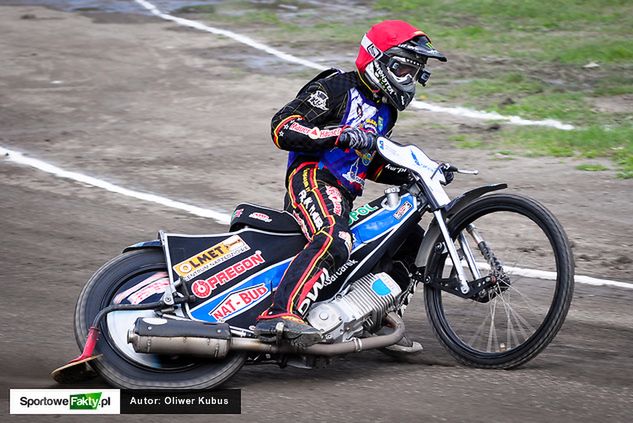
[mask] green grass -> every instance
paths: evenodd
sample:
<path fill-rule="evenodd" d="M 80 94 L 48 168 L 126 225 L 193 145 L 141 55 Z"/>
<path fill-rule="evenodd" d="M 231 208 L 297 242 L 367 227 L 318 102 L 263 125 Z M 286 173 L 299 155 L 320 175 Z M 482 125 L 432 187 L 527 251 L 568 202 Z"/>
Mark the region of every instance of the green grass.
<path fill-rule="evenodd" d="M 602 157 L 611 158 L 618 166 L 618 176 L 624 178 L 633 178 L 633 126 L 622 126 L 609 129 L 599 126 L 593 126 L 588 128 L 570 131 L 563 131 L 555 129 L 534 127 L 528 128 L 511 128 L 501 131 L 498 139 L 494 141 L 482 140 L 472 136 L 461 134 L 451 138 L 459 147 L 468 148 L 481 148 L 496 149 L 502 146 L 504 154 L 514 152 L 534 157 L 545 156 L 591 158 Z M 606 170 L 593 165 L 580 165 L 585 167 L 582 170 Z"/>
<path fill-rule="evenodd" d="M 613 40 L 615 41 L 606 40 L 602 42 L 583 42 L 578 45 L 565 48 L 558 52 L 551 54 L 552 58 L 557 59 L 564 63 L 585 63 L 589 61 L 593 61 L 603 63 L 613 63 L 624 62 L 633 60 L 633 40 L 629 39 L 625 40 Z"/>
<path fill-rule="evenodd" d="M 594 117 L 585 97 L 582 93 L 572 92 L 565 92 L 561 93 L 553 92 L 545 92 L 535 95 L 530 95 L 516 99 L 514 104 L 504 105 L 494 105 L 488 108 L 503 114 L 518 115 L 531 119 L 545 119 L 550 118 L 573 123 L 591 123 L 598 119 Z"/>
<path fill-rule="evenodd" d="M 626 0 L 550 0 L 545 2 L 538 0 L 380 0 L 375 4 L 379 10 L 395 18 L 403 17 L 427 31 L 438 48 L 444 46 L 497 54 L 501 52 L 496 48 L 503 48 L 503 54 L 520 57 L 526 56 L 577 64 L 598 61 L 609 63 L 628 61 L 633 58 L 633 43 L 629 40 L 633 23 L 633 2 Z M 511 44 L 516 48 L 506 48 Z"/>
<path fill-rule="evenodd" d="M 618 95 L 633 94 L 633 73 L 625 74 L 611 75 L 600 80 L 592 93 L 597 96 L 611 96 Z"/>
<path fill-rule="evenodd" d="M 457 143 L 460 148 L 471 149 L 477 149 L 485 147 L 484 141 L 478 140 L 469 139 L 466 135 L 456 135 L 448 138 Z"/>
<path fill-rule="evenodd" d="M 493 79 L 475 79 L 468 83 L 460 87 L 461 91 L 473 97 L 482 97 L 507 93 L 533 94 L 543 92 L 545 88 L 544 84 L 538 80 L 531 79 L 520 73 L 514 72 L 509 73 L 502 73 L 498 75 Z"/>
<path fill-rule="evenodd" d="M 570 131 L 533 127 L 513 128 L 505 124 L 502 129 L 489 135 L 498 141 L 493 146 L 501 158 L 517 153 L 535 156 L 544 155 L 559 157 L 609 157 L 616 163 L 621 177 L 633 178 L 633 113 L 606 113 L 597 111 L 595 98 L 633 94 L 633 0 L 430 0 L 379 0 L 365 3 L 373 12 L 353 14 L 328 14 L 322 9 L 291 0 L 259 3 L 237 0 L 218 4 L 209 8 L 194 6 L 185 11 L 200 11 L 210 22 L 239 26 L 253 24 L 258 39 L 305 50 L 307 45 L 319 54 L 355 53 L 360 39 L 369 26 L 384 19 L 404 19 L 421 28 L 429 34 L 437 48 L 447 54 L 450 62 L 440 65 L 433 63 L 433 76 L 427 89 L 418 91 L 421 99 L 499 112 L 504 115 L 517 115 L 527 119 L 555 119 L 575 125 L 579 129 Z M 459 135 L 451 139 L 461 148 L 490 148 L 490 142 L 473 136 Z M 279 7 L 281 3 L 297 6 L 299 10 L 289 19 L 287 10 Z M 600 66 L 589 70 L 582 67 L 592 61 Z M 598 170 L 590 165 L 578 165 L 585 170 Z M 626 103 L 617 103 L 624 112 Z"/>
<path fill-rule="evenodd" d="M 609 168 L 605 166 L 598 164 L 581 164 L 576 166 L 576 169 L 584 171 L 588 171 L 592 172 L 609 170 Z"/>

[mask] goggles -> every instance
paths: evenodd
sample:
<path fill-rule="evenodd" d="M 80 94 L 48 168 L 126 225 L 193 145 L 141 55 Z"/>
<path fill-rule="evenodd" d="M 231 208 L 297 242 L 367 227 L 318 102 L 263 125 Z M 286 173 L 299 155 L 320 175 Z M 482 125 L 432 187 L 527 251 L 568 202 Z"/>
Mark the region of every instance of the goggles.
<path fill-rule="evenodd" d="M 427 61 L 426 57 L 421 61 L 414 61 L 407 58 L 395 56 L 390 58 L 386 64 L 387 68 L 399 84 L 403 84 L 405 85 L 410 84 L 416 81 L 424 85 L 428 80 L 431 73 L 424 68 Z"/>

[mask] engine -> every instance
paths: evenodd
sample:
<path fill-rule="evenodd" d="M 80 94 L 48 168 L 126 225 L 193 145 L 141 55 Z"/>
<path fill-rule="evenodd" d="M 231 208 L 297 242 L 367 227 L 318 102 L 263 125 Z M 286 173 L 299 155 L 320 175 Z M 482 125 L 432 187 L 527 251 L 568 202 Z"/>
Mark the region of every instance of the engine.
<path fill-rule="evenodd" d="M 370 274 L 352 283 L 349 289 L 343 295 L 338 295 L 333 299 L 315 304 L 308 313 L 307 320 L 309 324 L 323 332 L 326 342 L 344 342 L 360 334 L 365 330 L 370 331 L 377 329 L 383 318 L 394 305 L 397 297 L 402 291 L 395 281 L 386 273 L 380 273 L 375 275 Z"/>

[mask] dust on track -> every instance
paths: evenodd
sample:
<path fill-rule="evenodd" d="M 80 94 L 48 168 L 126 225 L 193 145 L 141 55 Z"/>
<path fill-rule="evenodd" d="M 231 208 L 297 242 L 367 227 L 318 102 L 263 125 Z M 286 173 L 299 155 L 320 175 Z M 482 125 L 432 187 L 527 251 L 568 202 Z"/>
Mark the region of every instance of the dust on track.
<path fill-rule="evenodd" d="M 229 211 L 241 200 L 281 206 L 285 155 L 273 148 L 269 135 L 269 117 L 296 92 L 307 76 L 305 70 L 276 62 L 262 62 L 265 56 L 225 40 L 142 17 L 113 14 L 98 19 L 34 7 L 1 7 L 0 12 L 0 61 L 4 66 L 0 81 L 0 144 L 73 170 L 93 175 L 130 188 L 158 193 L 170 198 Z M 633 292 L 579 285 L 567 322 L 546 352 L 520 370 L 502 373 L 458 367 L 436 342 L 427 326 L 420 297 L 407 318 L 408 327 L 427 349 L 414 363 L 397 363 L 374 351 L 336 361 L 330 368 L 314 371 L 265 367 L 245 368 L 226 386 L 243 388 L 243 415 L 234 420 L 296 420 L 298 402 L 305 403 L 306 420 L 368 419 L 372 421 L 413 420 L 526 421 L 626 421 L 630 407 L 633 370 L 633 321 L 629 312 Z M 7 324 L 0 332 L 0 403 L 5 414 L 7 388 L 55 386 L 47 372 L 77 354 L 71 328 L 74 303 L 82 286 L 94 270 L 128 244 L 153 237 L 158 229 L 195 233 L 222 231 L 220 225 L 176 211 L 122 197 L 6 162 L 0 162 L 2 287 L 7 299 L 0 315 Z M 405 113 L 396 133 L 399 140 L 421 143 L 432 156 L 482 170 L 481 177 L 461 177 L 449 187 L 453 194 L 484 183 L 509 182 L 512 188 L 541 200 L 560 218 L 574 244 L 579 273 L 631 281 L 632 181 L 617 180 L 613 172 L 590 174 L 575 170 L 571 160 L 521 158 L 511 161 L 499 160 L 485 152 L 456 150 L 447 143 L 445 131 L 432 123 L 467 125 L 474 131 L 487 131 L 486 123 L 459 122 L 438 114 Z M 376 196 L 381 187 L 371 186 L 366 198 Z M 19 19 L 26 14 L 34 14 L 36 19 Z M 98 379 L 90 386 L 105 386 Z"/>

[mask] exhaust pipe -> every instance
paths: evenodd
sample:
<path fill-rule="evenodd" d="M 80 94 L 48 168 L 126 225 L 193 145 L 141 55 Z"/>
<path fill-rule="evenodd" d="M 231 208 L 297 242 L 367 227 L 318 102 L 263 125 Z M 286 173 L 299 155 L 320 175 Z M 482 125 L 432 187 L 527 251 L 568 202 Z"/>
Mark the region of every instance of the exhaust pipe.
<path fill-rule="evenodd" d="M 392 312 L 387 314 L 385 321 L 394 329 L 390 334 L 366 338 L 355 338 L 346 342 L 330 344 L 316 344 L 302 349 L 298 349 L 286 344 L 280 345 L 265 343 L 256 339 L 244 338 L 231 338 L 231 350 L 253 351 L 263 353 L 297 353 L 324 356 L 332 356 L 345 354 L 386 347 L 397 343 L 404 335 L 405 330 L 404 323 L 397 314 Z"/>
<path fill-rule="evenodd" d="M 229 325 L 225 323 L 221 324 L 214 324 L 185 320 L 176 320 L 160 318 L 138 318 L 135 323 L 134 329 L 128 331 L 127 340 L 133 347 L 135 351 L 140 353 L 163 354 L 173 355 L 180 354 L 202 356 L 218 359 L 224 358 L 228 354 L 231 335 Z"/>
<path fill-rule="evenodd" d="M 200 322 L 173 320 L 158 318 L 141 318 L 137 319 L 134 330 L 128 331 L 128 341 L 133 347 L 136 352 L 158 354 L 182 354 L 203 356 L 218 359 L 224 358 L 230 350 L 241 351 L 248 351 L 273 354 L 284 353 L 297 353 L 324 356 L 333 356 L 386 347 L 395 344 L 404 336 L 405 329 L 403 320 L 395 313 L 391 312 L 385 318 L 386 323 L 394 329 L 390 334 L 361 339 L 355 338 L 346 342 L 331 344 L 317 344 L 301 349 L 295 348 L 288 344 L 279 345 L 262 342 L 256 339 L 231 337 L 229 324 L 212 324 Z"/>

